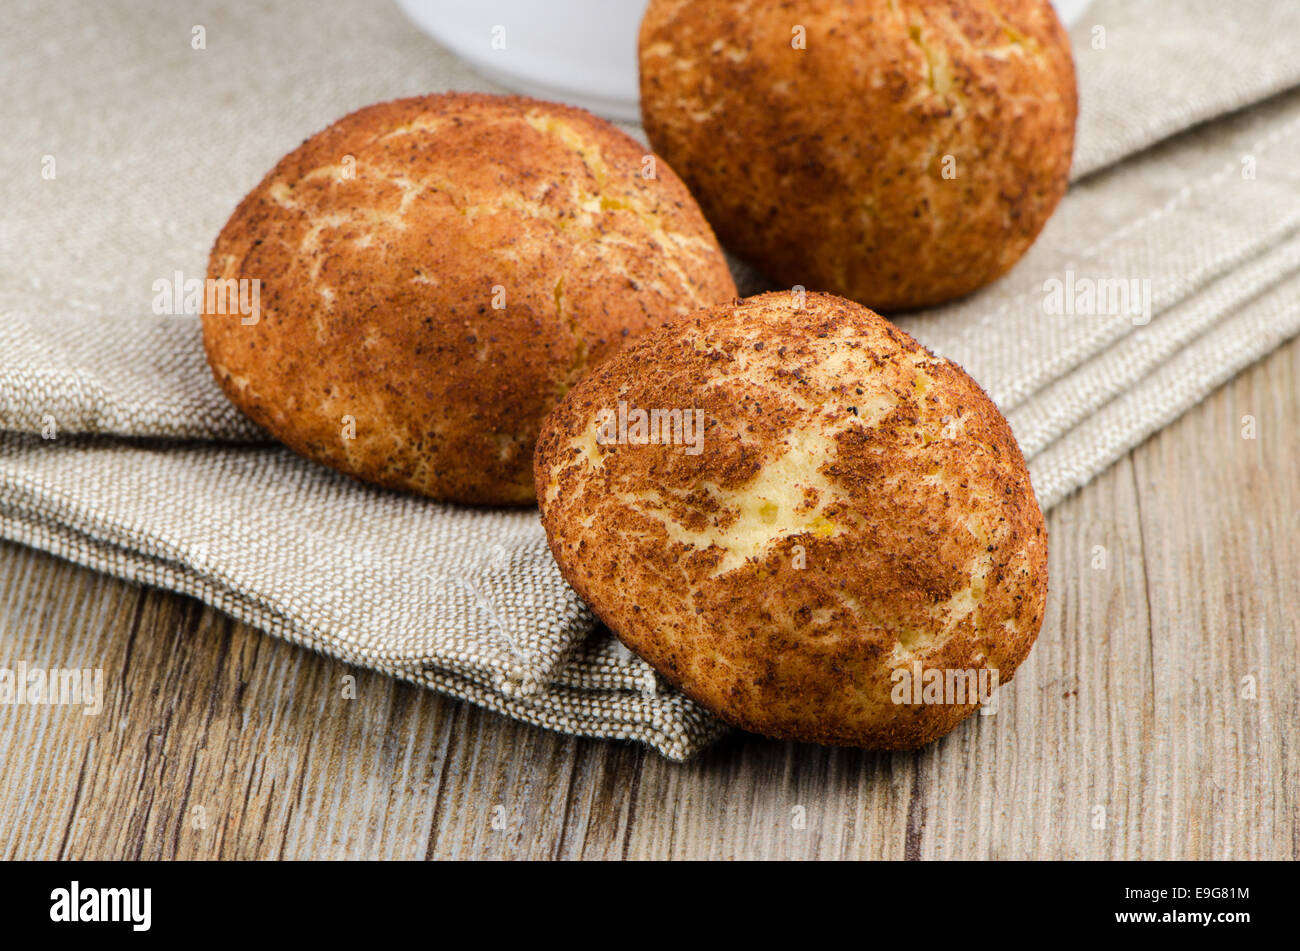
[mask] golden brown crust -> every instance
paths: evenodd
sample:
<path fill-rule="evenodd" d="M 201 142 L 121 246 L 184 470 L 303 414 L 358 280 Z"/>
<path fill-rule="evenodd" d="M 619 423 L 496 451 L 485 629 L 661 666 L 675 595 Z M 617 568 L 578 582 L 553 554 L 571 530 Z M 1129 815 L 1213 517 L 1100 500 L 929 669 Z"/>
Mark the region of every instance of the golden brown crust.
<path fill-rule="evenodd" d="M 662 160 L 653 179 L 642 176 L 644 148 L 612 126 L 579 109 L 522 98 L 452 93 L 377 104 L 343 118 L 293 151 L 242 201 L 213 246 L 209 277 L 260 280 L 261 321 L 248 326 L 238 315 L 204 313 L 204 342 L 215 377 L 231 399 L 257 423 L 298 452 L 359 478 L 448 500 L 475 503 L 531 503 L 531 455 L 540 421 L 573 381 L 661 319 L 735 296 L 735 287 L 712 232 L 684 186 Z"/>
<path fill-rule="evenodd" d="M 883 318 L 840 297 L 782 292 L 709 308 L 653 331 L 575 386 L 546 421 L 536 451 L 536 488 L 551 549 L 566 579 L 620 639 L 694 699 L 737 726 L 781 738 L 876 748 L 912 748 L 942 736 L 977 708 L 975 704 L 894 704 L 894 669 L 995 669 L 1004 683 L 1025 658 L 1042 624 L 1047 586 L 1045 526 L 1019 449 L 1004 418 L 964 370 L 934 356 Z M 692 454 L 685 429 L 677 445 L 600 442 L 601 424 L 620 401 L 633 410 L 701 409 L 706 420 L 701 452 Z"/>
<path fill-rule="evenodd" d="M 1068 38 L 1047 0 L 956 0 L 946 3 L 899 0 L 651 0 L 640 34 L 642 113 L 649 140 L 689 185 L 725 246 L 760 265 L 779 284 L 836 292 L 882 310 L 913 308 L 958 297 L 992 281 L 1012 267 L 1036 237 L 1067 188 L 1078 100 Z M 803 28 L 807 48 L 792 49 L 795 28 Z"/>

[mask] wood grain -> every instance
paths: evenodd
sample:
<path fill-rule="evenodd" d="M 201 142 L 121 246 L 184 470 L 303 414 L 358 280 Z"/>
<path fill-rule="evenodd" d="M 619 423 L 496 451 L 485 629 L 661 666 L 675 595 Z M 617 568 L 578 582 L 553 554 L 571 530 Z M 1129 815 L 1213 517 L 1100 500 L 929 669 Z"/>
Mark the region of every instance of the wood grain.
<path fill-rule="evenodd" d="M 102 667 L 110 690 L 106 709 L 96 718 L 69 707 L 0 707 L 0 856 L 7 858 L 469 858 L 473 857 L 728 858 L 1300 858 L 1300 687 L 1300 342 L 1293 342 L 1225 387 L 1050 513 L 1052 593 L 1044 631 L 994 716 L 974 718 L 942 741 L 917 753 L 881 754 L 786 744 L 735 733 L 689 765 L 676 766 L 638 747 L 558 736 L 307 652 L 255 632 L 191 600 L 113 580 L 16 546 L 0 543 L 0 664 Z M 1242 416 L 1256 419 L 1257 439 L 1242 438 Z M 1242 697 L 1245 677 L 1256 679 L 1256 699 Z M 348 676 L 355 677 L 356 700 L 344 697 Z"/>

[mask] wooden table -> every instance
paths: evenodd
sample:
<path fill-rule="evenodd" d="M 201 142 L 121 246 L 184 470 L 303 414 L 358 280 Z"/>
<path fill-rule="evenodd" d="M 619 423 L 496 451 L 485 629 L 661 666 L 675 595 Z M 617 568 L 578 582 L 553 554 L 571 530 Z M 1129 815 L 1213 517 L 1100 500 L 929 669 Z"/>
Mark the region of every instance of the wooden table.
<path fill-rule="evenodd" d="M 11 544 L 0 545 L 0 665 L 99 666 L 108 678 L 109 704 L 98 718 L 69 707 L 0 707 L 0 858 L 672 857 L 1053 858 L 1296 858 L 1300 850 L 1300 474 L 1300 341 L 1292 341 L 1135 451 L 1050 514 L 1052 587 L 1047 620 L 1031 657 L 1002 695 L 998 715 L 971 719 L 938 744 L 914 753 L 880 754 L 788 744 L 736 733 L 687 766 L 674 765 L 640 747 L 559 736 L 296 648 L 249 629 L 189 599 L 119 582 Z M 344 699 L 343 677 L 357 676 L 357 699 Z M 1256 439 L 1243 438 L 1242 418 L 1254 416 Z"/>

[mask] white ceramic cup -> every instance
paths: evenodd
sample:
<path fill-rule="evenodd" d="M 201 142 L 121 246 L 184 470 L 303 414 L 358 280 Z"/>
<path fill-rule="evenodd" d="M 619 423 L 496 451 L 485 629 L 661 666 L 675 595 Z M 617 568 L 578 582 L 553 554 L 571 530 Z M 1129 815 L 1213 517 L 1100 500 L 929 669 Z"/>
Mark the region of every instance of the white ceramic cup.
<path fill-rule="evenodd" d="M 503 87 L 534 97 L 578 105 L 612 120 L 639 122 L 639 89 L 637 59 L 637 33 L 647 0 L 395 0 L 411 20 L 447 48 Z M 1080 17 L 1091 0 L 1052 0 L 1067 26 Z"/>
<path fill-rule="evenodd" d="M 637 33 L 648 0 L 406 0 L 396 2 L 418 26 L 479 71 L 509 89 L 538 98 L 575 104 L 612 120 L 639 122 L 639 87 L 637 61 Z"/>

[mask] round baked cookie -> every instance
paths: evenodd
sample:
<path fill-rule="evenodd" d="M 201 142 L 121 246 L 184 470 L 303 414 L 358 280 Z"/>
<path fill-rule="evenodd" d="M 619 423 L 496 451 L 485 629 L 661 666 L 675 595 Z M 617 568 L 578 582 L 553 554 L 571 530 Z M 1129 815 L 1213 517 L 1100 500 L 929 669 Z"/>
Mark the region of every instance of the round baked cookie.
<path fill-rule="evenodd" d="M 650 333 L 577 384 L 547 419 L 536 452 L 537 491 L 549 544 L 565 578 L 622 641 L 692 698 L 734 725 L 778 738 L 885 749 L 912 748 L 944 735 L 1012 676 L 1039 634 L 1047 589 L 1047 535 L 1021 453 L 1004 418 L 970 376 L 866 308 L 832 295 L 779 292 L 705 309 Z"/>
<path fill-rule="evenodd" d="M 1048 0 L 860 0 L 851 4 L 838 0 L 651 0 L 640 31 L 641 108 L 649 140 L 689 185 L 724 245 L 755 263 L 779 284 L 831 291 L 883 310 L 914 308 L 955 298 L 989 283 L 1010 269 L 1032 243 L 1066 190 L 1078 106 L 1069 41 Z"/>
<path fill-rule="evenodd" d="M 312 137 L 284 158 L 237 207 L 212 249 L 203 326 L 207 355 L 217 381 L 240 410 L 295 451 L 365 481 L 464 503 L 532 504 L 532 451 L 542 418 L 577 379 L 654 323 L 735 296 L 735 286 L 709 225 L 673 170 L 615 127 L 579 109 L 523 98 L 451 93 L 363 107 Z M 210 289 L 239 286 L 258 287 L 259 313 L 247 315 Z"/>

